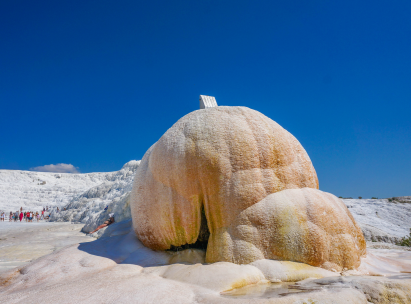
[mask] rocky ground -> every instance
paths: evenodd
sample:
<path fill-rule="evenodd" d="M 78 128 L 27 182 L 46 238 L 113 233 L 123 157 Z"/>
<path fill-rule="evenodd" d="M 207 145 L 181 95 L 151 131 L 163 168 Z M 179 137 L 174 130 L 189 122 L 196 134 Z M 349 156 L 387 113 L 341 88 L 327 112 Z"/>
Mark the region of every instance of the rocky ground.
<path fill-rule="evenodd" d="M 94 239 L 80 232 L 83 226 L 82 224 L 62 223 L 40 222 L 26 223 L 28 222 L 0 222 L 0 273 L 7 271 L 16 267 L 21 267 L 36 259 L 69 245 L 82 242 L 88 242 Z"/>
<path fill-rule="evenodd" d="M 411 303 L 411 251 L 391 249 L 368 249 L 368 255 L 362 260 L 362 265 L 357 271 L 333 272 L 301 263 L 282 261 L 262 260 L 246 265 L 240 265 L 224 262 L 204 264 L 204 252 L 197 249 L 190 249 L 177 252 L 156 252 L 145 247 L 139 242 L 131 228 L 131 221 L 125 221 L 109 226 L 97 241 L 70 245 L 42 257 L 26 265 L 7 271 L 0 275 L 0 297 L 4 303 L 38 303 L 39 298 L 44 303 L 199 303 L 365 303 Z M 49 225 L 62 225 L 56 222 Z"/>

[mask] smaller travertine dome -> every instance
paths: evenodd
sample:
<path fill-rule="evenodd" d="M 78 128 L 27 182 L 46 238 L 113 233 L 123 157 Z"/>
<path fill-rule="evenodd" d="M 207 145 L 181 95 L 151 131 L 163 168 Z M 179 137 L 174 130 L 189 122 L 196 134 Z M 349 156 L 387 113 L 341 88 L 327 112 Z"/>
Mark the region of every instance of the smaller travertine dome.
<path fill-rule="evenodd" d="M 342 201 L 334 195 L 311 188 L 304 188 L 300 189 L 290 189 L 271 194 L 239 214 L 229 227 L 223 229 L 212 238 L 207 250 L 207 258 L 211 261 L 226 260 L 227 258 L 238 264 L 245 264 L 262 259 L 288 260 L 301 262 L 311 265 L 339 271 L 345 268 L 350 269 L 360 267 L 360 257 L 365 255 L 366 245 L 362 232 L 349 211 Z"/>
<path fill-rule="evenodd" d="M 359 258 L 364 252 L 365 242 L 348 210 L 338 198 L 318 190 L 318 179 L 310 158 L 297 139 L 275 122 L 259 112 L 243 107 L 215 107 L 192 112 L 180 119 L 146 153 L 136 173 L 130 203 L 135 232 L 144 245 L 154 250 L 164 250 L 188 244 L 207 243 L 206 262 L 228 261 L 240 264 L 266 258 L 304 262 L 316 266 L 340 268 L 353 268 L 359 266 Z"/>

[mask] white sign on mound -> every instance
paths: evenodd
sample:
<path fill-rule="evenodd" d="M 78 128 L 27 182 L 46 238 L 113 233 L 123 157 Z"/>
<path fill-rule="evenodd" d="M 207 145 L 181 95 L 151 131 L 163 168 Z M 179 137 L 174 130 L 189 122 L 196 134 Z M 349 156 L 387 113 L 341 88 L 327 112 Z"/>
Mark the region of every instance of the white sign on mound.
<path fill-rule="evenodd" d="M 200 104 L 200 109 L 210 108 L 212 107 L 216 107 L 218 106 L 216 101 L 215 97 L 212 96 L 200 95 L 200 100 L 199 98 Z"/>

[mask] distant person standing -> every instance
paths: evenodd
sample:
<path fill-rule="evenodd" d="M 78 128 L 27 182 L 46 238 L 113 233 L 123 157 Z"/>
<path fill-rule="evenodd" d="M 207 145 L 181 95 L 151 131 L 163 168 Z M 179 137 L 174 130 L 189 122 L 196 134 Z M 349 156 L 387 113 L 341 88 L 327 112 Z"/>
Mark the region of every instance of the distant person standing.
<path fill-rule="evenodd" d="M 41 220 L 44 220 L 44 216 L 45 210 L 44 207 L 41 213 Z"/>
<path fill-rule="evenodd" d="M 20 222 L 21 222 L 24 216 L 23 212 L 22 213 L 21 211 L 19 216 Z"/>

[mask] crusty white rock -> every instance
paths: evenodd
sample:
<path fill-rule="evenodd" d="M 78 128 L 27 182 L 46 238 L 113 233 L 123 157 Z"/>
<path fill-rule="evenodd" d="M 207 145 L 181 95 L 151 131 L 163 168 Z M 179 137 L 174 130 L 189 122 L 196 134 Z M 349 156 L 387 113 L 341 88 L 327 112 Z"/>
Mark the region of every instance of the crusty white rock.
<path fill-rule="evenodd" d="M 141 161 L 130 161 L 123 166 L 121 170 L 111 173 L 110 179 L 105 181 L 100 184 L 89 189 L 72 199 L 70 203 L 64 206 L 67 210 L 61 210 L 57 213 L 54 209 L 51 215 L 51 221 L 71 221 L 84 223 L 83 231 L 88 233 L 108 219 L 108 213 L 115 213 L 115 220 L 119 222 L 130 218 L 129 194 L 131 190 L 135 173 Z M 108 206 L 106 211 L 103 209 Z"/>

